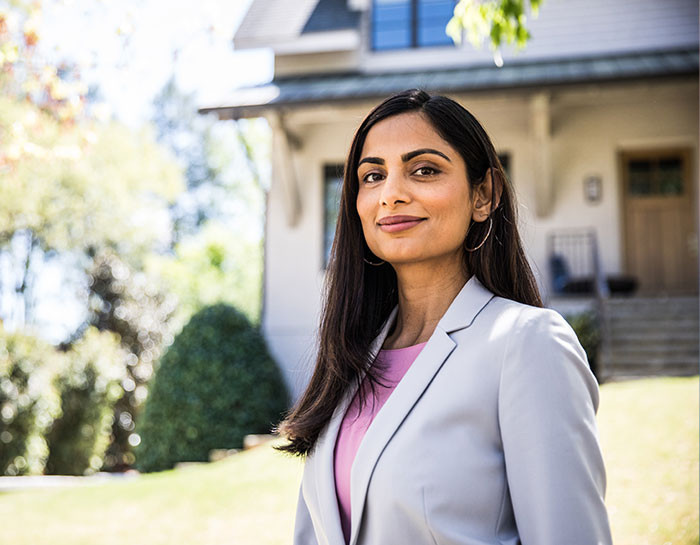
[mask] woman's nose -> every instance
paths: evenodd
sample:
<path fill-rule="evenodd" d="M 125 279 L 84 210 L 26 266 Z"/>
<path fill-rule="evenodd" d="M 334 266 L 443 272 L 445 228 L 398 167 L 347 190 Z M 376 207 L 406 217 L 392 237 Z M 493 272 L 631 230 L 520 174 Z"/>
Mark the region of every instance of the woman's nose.
<path fill-rule="evenodd" d="M 387 206 L 392 207 L 400 203 L 406 203 L 410 201 L 410 197 L 406 181 L 401 173 L 389 173 L 386 178 L 382 186 L 381 199 L 382 206 Z"/>

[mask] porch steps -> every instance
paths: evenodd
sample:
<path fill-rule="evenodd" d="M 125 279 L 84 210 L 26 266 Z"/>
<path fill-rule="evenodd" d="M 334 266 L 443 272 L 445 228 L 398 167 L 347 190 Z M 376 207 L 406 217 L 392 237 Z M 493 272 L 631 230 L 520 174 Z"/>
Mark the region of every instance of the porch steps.
<path fill-rule="evenodd" d="M 608 318 L 609 346 L 601 354 L 604 378 L 629 376 L 666 375 L 684 376 L 698 374 L 700 357 L 700 332 L 698 297 L 690 296 L 668 296 L 666 297 L 646 297 L 612 298 L 606 301 L 605 307 Z"/>

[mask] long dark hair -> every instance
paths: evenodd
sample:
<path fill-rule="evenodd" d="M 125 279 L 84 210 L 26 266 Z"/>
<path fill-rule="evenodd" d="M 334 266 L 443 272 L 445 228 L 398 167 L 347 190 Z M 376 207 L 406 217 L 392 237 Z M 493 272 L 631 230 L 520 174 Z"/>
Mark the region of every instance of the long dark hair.
<path fill-rule="evenodd" d="M 371 364 L 370 345 L 398 300 L 396 275 L 391 265 L 371 266 L 364 260 L 379 261 L 370 251 L 365 241 L 356 203 L 359 185 L 357 167 L 368 132 L 378 121 L 407 112 L 419 112 L 429 120 L 441 137 L 460 153 L 467 167 L 467 176 L 472 189 L 480 186 L 490 168 L 494 191 L 500 190 L 500 199 L 496 207 L 492 198 L 491 233 L 487 237 L 488 221 L 473 224 L 464 241 L 465 248 L 475 248 L 486 236 L 486 241 L 477 251 L 464 251 L 465 269 L 494 294 L 534 306 L 542 306 L 539 290 L 523 250 L 518 232 L 514 194 L 490 139 L 475 117 L 456 102 L 444 96 L 432 96 L 421 90 L 403 91 L 387 99 L 372 110 L 357 129 L 346 161 L 338 221 L 327 272 L 319 338 L 319 347 L 314 371 L 305 392 L 276 429 L 289 440 L 279 450 L 303 456 L 311 453 L 319 435 L 328 422 L 347 389 L 353 383 L 359 387 L 364 370 L 372 388 L 381 381 L 380 370 Z M 365 403 L 364 392 L 360 388 L 361 403 Z"/>

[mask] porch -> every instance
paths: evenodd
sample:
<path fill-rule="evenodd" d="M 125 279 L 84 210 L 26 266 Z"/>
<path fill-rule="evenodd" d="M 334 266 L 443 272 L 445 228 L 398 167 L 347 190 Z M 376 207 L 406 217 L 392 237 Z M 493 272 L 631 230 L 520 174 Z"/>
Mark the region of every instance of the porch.
<path fill-rule="evenodd" d="M 601 268 L 595 231 L 585 229 L 551 232 L 548 237 L 549 271 L 553 294 L 545 304 L 571 319 L 576 316 L 591 317 L 591 326 L 582 334 L 578 331 L 582 343 L 589 351 L 593 349 L 596 354 L 589 354 L 594 372 L 600 382 L 630 377 L 668 375 L 673 376 L 688 376 L 698 374 L 700 357 L 700 307 L 697 293 L 669 293 L 658 289 L 655 294 L 649 290 L 640 291 L 635 275 L 605 275 Z"/>

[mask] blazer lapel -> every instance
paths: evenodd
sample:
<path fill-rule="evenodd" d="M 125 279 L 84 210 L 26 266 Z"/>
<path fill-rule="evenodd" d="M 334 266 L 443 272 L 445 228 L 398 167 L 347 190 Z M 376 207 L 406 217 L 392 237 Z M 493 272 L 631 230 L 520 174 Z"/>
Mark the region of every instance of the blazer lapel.
<path fill-rule="evenodd" d="M 350 545 L 356 545 L 363 513 L 367 491 L 372 474 L 380 456 L 389 441 L 448 357 L 457 345 L 447 334 L 469 326 L 480 311 L 494 295 L 481 284 L 476 277 L 472 276 L 455 298 L 434 331 L 428 342 L 373 420 L 360 445 L 351 469 L 351 530 Z M 332 477 L 333 445 L 340 422 L 334 422 L 332 441 L 328 441 L 327 452 L 320 458 L 324 464 L 329 464 L 330 472 Z M 337 526 L 340 527 L 337 509 L 327 509 L 338 519 Z M 378 347 L 372 347 L 378 352 L 386 335 L 387 327 Z M 396 315 L 396 308 L 391 317 L 391 323 Z M 342 420 L 343 410 L 337 420 Z M 333 501 L 336 494 L 333 489 Z"/>
<path fill-rule="evenodd" d="M 319 501 L 319 509 L 323 523 L 323 527 L 327 532 L 327 545 L 345 544 L 338 508 L 334 474 L 334 450 L 340 426 L 346 411 L 357 390 L 357 385 L 352 385 L 347 392 L 335 410 L 328 425 L 319 438 L 312 458 L 307 461 L 307 468 L 312 470 Z M 382 327 L 380 333 L 374 340 L 370 348 L 370 352 L 373 360 L 381 348 L 397 314 L 398 308 L 394 308 Z M 365 377 L 363 372 L 361 379 Z"/>

